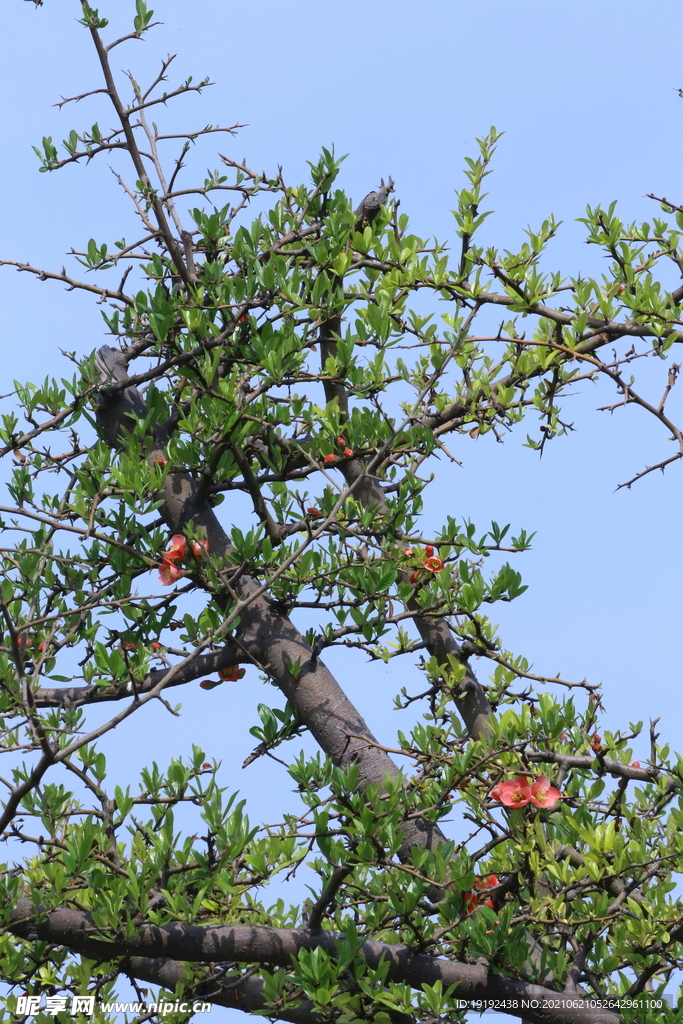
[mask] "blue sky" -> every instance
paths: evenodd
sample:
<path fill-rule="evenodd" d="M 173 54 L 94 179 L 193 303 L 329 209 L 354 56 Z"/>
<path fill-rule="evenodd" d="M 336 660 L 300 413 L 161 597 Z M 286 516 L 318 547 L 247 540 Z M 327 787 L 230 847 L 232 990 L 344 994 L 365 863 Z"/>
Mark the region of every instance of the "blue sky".
<path fill-rule="evenodd" d="M 683 202 L 681 180 L 680 5 L 670 0 L 649 4 L 600 0 L 567 3 L 437 0 L 418 3 L 345 0 L 332 4 L 299 0 L 234 6 L 221 0 L 159 0 L 154 13 L 164 23 L 143 42 L 116 51 L 120 67 L 148 78 L 166 53 L 179 53 L 169 81 L 208 75 L 216 85 L 199 98 L 185 97 L 158 118 L 182 131 L 210 123 L 247 125 L 236 138 L 206 143 L 196 168 L 217 167 L 214 148 L 272 172 L 280 163 L 290 184 L 302 179 L 323 145 L 348 154 L 339 182 L 357 200 L 390 174 L 416 233 L 455 242 L 451 214 L 464 160 L 492 124 L 504 132 L 488 183 L 493 216 L 487 221 L 485 240 L 502 248 L 518 247 L 527 223 L 536 226 L 551 212 L 564 223 L 545 264 L 566 274 L 600 274 L 602 258 L 583 243 L 584 205 L 617 201 L 623 219 L 650 218 L 659 211 L 646 192 Z M 522 433 L 500 446 L 487 439 L 452 444 L 464 467 L 442 487 L 440 509 L 485 525 L 492 519 L 538 531 L 532 551 L 516 563 L 531 589 L 497 614 L 507 646 L 531 659 L 538 672 L 603 682 L 608 726 L 661 716 L 661 735 L 676 748 L 681 730 L 680 686 L 681 465 L 642 480 L 630 492 L 615 486 L 671 451 L 663 431 L 635 409 L 599 414 L 594 408 L 614 400 L 608 390 L 591 389 L 566 406 L 577 432 L 548 446 L 542 460 L 522 447 Z M 50 104 L 100 85 L 86 30 L 76 24 L 76 0 L 47 0 L 41 9 L 21 0 L 5 0 L 0 11 L 0 112 L 5 156 L 0 166 L 0 256 L 55 270 L 91 237 L 110 242 L 136 230 L 106 161 L 42 176 L 31 148 L 46 134 L 62 140 L 70 129 L 109 124 L 97 97 L 59 110 Z M 86 296 L 0 268 L 1 394 L 11 391 L 11 380 L 72 375 L 58 349 L 87 354 L 105 340 L 97 306 Z M 226 773 L 251 801 L 253 817 L 272 821 L 288 785 L 260 761 L 244 774 L 238 769 L 253 743 L 224 719 L 227 698 L 222 689 L 181 695 L 187 711 L 182 719 L 154 718 L 152 748 L 117 735 L 110 745 L 114 763 L 131 766 L 151 755 L 162 761 L 197 741 L 225 761 Z M 400 722 L 386 716 L 396 688 L 383 667 L 354 666 L 329 658 L 378 735 L 390 743 Z M 230 698 L 230 718 L 254 720 L 254 705 L 270 696 L 256 683 Z M 648 393 L 660 399 L 667 365 L 651 359 L 643 367 Z M 110 0 L 100 11 L 128 29 L 133 3 Z M 681 422 L 681 394 L 673 394 L 670 413 Z M 228 1011 L 216 1010 L 211 1020 L 228 1020 Z"/>

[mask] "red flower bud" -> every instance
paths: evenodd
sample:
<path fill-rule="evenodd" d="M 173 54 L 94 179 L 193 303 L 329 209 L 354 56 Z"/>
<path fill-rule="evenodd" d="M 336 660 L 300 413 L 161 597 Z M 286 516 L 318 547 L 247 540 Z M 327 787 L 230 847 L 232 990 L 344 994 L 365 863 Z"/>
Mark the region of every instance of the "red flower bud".
<path fill-rule="evenodd" d="M 344 438 L 340 436 L 336 440 L 337 445 L 343 448 L 346 446 L 346 442 Z"/>
<path fill-rule="evenodd" d="M 168 460 L 167 460 L 162 456 L 160 455 L 156 457 L 156 463 L 162 467 L 167 465 L 168 464 Z"/>
<path fill-rule="evenodd" d="M 639 761 L 636 761 L 632 762 L 632 767 L 640 768 L 640 763 Z"/>
<path fill-rule="evenodd" d="M 404 549 L 404 553 L 406 557 L 412 557 L 413 553 L 413 548 L 409 546 Z"/>
<path fill-rule="evenodd" d="M 324 465 L 329 466 L 333 465 L 338 461 L 338 456 L 331 453 L 324 456 Z"/>
<path fill-rule="evenodd" d="M 353 449 L 349 448 L 345 448 L 342 453 L 345 457 L 349 458 L 353 456 L 354 454 Z"/>
<path fill-rule="evenodd" d="M 314 507 L 310 507 L 306 509 L 306 513 L 313 518 L 322 518 L 322 512 Z"/>
<path fill-rule="evenodd" d="M 203 560 L 206 554 L 208 554 L 209 548 L 209 542 L 206 538 L 196 541 L 192 545 L 192 553 L 195 560 L 199 561 Z"/>
<path fill-rule="evenodd" d="M 417 570 L 410 575 L 409 579 L 409 583 L 414 584 L 418 582 L 420 574 Z"/>
<path fill-rule="evenodd" d="M 425 550 L 425 556 L 428 558 L 434 555 L 434 547 L 431 545 L 426 545 Z"/>
<path fill-rule="evenodd" d="M 151 643 L 151 646 L 153 650 L 162 650 L 164 646 L 160 643 L 155 641 Z"/>

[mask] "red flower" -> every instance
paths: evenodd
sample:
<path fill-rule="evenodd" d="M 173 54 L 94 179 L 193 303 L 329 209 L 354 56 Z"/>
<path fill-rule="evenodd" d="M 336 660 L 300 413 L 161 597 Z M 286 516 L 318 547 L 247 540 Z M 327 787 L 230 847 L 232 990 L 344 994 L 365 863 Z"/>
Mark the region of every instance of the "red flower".
<path fill-rule="evenodd" d="M 167 460 L 162 456 L 160 455 L 156 457 L 156 463 L 162 467 L 167 465 L 168 464 L 168 460 Z"/>
<path fill-rule="evenodd" d="M 499 885 L 499 879 L 494 873 L 487 876 L 481 876 L 475 880 L 474 884 L 476 889 L 480 891 L 483 890 L 487 891 Z M 464 895 L 464 903 L 468 914 L 471 914 L 479 904 L 479 898 L 476 892 L 470 891 Z M 493 909 L 495 905 L 493 899 L 487 898 L 482 901 L 483 904 Z"/>
<path fill-rule="evenodd" d="M 493 798 L 500 801 L 506 806 L 513 808 L 520 808 L 529 803 L 531 796 L 531 791 L 527 776 L 520 774 L 517 778 L 499 783 L 490 794 Z"/>
<path fill-rule="evenodd" d="M 410 575 L 409 579 L 409 583 L 413 584 L 417 583 L 419 579 L 419 575 L 420 575 L 418 571 L 415 571 Z"/>
<path fill-rule="evenodd" d="M 468 914 L 472 914 L 478 905 L 479 901 L 477 896 L 474 892 L 470 891 L 464 894 L 464 902 L 465 908 Z"/>
<path fill-rule="evenodd" d="M 344 438 L 340 436 L 336 440 L 337 445 L 343 448 L 346 446 L 346 442 Z"/>
<path fill-rule="evenodd" d="M 552 786 L 548 777 L 543 775 L 535 780 L 530 789 L 530 800 L 533 805 L 539 808 L 547 808 L 554 807 L 561 797 L 560 791 L 556 788 Z"/>
<path fill-rule="evenodd" d="M 151 646 L 153 650 L 162 650 L 164 646 L 160 643 L 155 641 L 151 643 Z"/>
<path fill-rule="evenodd" d="M 347 447 L 347 448 L 344 449 L 342 454 L 346 457 L 352 457 L 354 454 L 353 449 Z"/>
<path fill-rule="evenodd" d="M 183 560 L 186 556 L 187 550 L 187 541 L 184 535 L 180 534 L 176 534 L 171 537 L 171 541 L 170 548 L 162 555 L 165 561 Z"/>
<path fill-rule="evenodd" d="M 314 507 L 310 507 L 306 509 L 306 513 L 313 518 L 322 518 L 322 512 Z"/>
<path fill-rule="evenodd" d="M 429 571 L 433 573 L 440 572 L 444 568 L 444 564 L 443 560 L 436 556 L 430 556 L 424 560 L 424 567 Z"/>
<path fill-rule="evenodd" d="M 200 687 L 206 690 L 210 690 L 220 685 L 221 685 L 222 680 L 207 680 L 200 681 Z"/>
<path fill-rule="evenodd" d="M 406 557 L 411 557 L 413 554 L 413 548 L 409 546 L 405 548 L 404 553 Z"/>
<path fill-rule="evenodd" d="M 425 550 L 425 557 L 428 558 L 434 555 L 434 547 L 431 545 L 426 545 Z"/>
<path fill-rule="evenodd" d="M 180 569 L 173 561 L 167 561 L 165 556 L 159 571 L 159 579 L 163 586 L 168 586 L 178 581 L 184 574 L 184 570 Z"/>
<path fill-rule="evenodd" d="M 634 761 L 631 766 L 634 767 L 639 768 L 640 766 L 640 762 L 638 761 Z"/>
<path fill-rule="evenodd" d="M 219 670 L 218 673 L 221 681 L 226 681 L 235 682 L 244 677 L 245 673 L 245 669 L 238 666 L 240 665 L 233 665 L 228 668 Z"/>
<path fill-rule="evenodd" d="M 338 461 L 338 456 L 331 453 L 324 456 L 324 465 L 329 466 L 333 465 Z"/>
<path fill-rule="evenodd" d="M 201 561 L 209 551 L 209 543 L 208 539 L 202 539 L 194 542 L 192 545 L 192 554 L 196 561 Z"/>
<path fill-rule="evenodd" d="M 137 643 L 132 641 L 127 641 L 123 640 L 121 645 L 124 650 L 132 651 L 137 650 Z"/>

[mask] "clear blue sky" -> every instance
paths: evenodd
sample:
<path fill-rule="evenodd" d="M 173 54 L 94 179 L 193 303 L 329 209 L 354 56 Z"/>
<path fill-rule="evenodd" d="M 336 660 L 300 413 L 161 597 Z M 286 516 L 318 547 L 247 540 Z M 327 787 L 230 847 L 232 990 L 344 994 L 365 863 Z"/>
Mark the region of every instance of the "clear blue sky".
<path fill-rule="evenodd" d="M 340 182 L 357 200 L 390 174 L 417 233 L 453 240 L 452 208 L 463 159 L 492 124 L 505 131 L 488 184 L 494 216 L 487 221 L 486 239 L 504 249 L 517 247 L 526 224 L 537 225 L 551 212 L 565 223 L 545 265 L 566 273 L 600 274 L 601 260 L 582 242 L 584 205 L 617 201 L 624 219 L 651 218 L 659 209 L 643 196 L 650 191 L 683 202 L 681 138 L 680 4 L 670 0 L 645 5 L 634 0 L 578 2 L 429 0 L 425 3 L 345 0 L 333 4 L 301 0 L 232 5 L 220 0 L 160 0 L 154 12 L 165 23 L 142 42 L 116 51 L 119 66 L 145 81 L 165 53 L 179 53 L 169 81 L 208 75 L 217 84 L 200 98 L 185 97 L 158 120 L 184 131 L 210 123 L 247 124 L 237 139 L 217 138 L 215 148 L 272 172 L 281 163 L 288 182 L 297 183 L 324 144 L 348 155 Z M 660 716 L 662 737 L 681 746 L 680 688 L 681 464 L 616 493 L 616 485 L 671 452 L 663 431 L 632 407 L 611 417 L 594 409 L 613 400 L 609 392 L 593 389 L 565 407 L 578 430 L 548 447 L 542 461 L 521 446 L 521 433 L 503 446 L 466 438 L 452 447 L 464 466 L 442 498 L 450 513 L 485 525 L 492 518 L 538 532 L 532 551 L 516 562 L 531 590 L 497 613 L 507 646 L 529 657 L 538 672 L 603 682 L 608 726 Z M 50 104 L 99 85 L 87 32 L 76 24 L 80 5 L 73 0 L 47 0 L 40 10 L 24 0 L 5 0 L 0 11 L 0 111 L 4 156 L 0 169 L 0 256 L 58 270 L 70 248 L 136 233 L 106 161 L 40 176 L 31 146 L 47 134 L 61 140 L 70 129 L 109 124 L 97 97 L 59 110 Z M 96 305 L 83 295 L 3 269 L 0 273 L 3 395 L 13 380 L 72 375 L 58 349 L 87 354 L 105 340 Z M 110 745 L 114 761 L 131 766 L 151 756 L 162 762 L 197 741 L 226 762 L 225 779 L 248 795 L 254 819 L 275 820 L 286 782 L 260 761 L 245 774 L 238 770 L 252 739 L 223 719 L 228 698 L 221 690 L 181 695 L 187 712 L 181 720 L 158 716 L 150 743 L 131 745 L 123 732 Z M 329 658 L 376 732 L 390 744 L 400 721 L 386 712 L 397 686 L 381 666 L 345 668 L 341 660 Z M 231 716 L 255 719 L 253 706 L 269 696 L 256 682 L 231 700 Z M 644 369 L 650 394 L 658 400 L 665 384 L 665 364 L 651 360 Z M 131 20 L 132 1 L 108 0 L 101 13 Z M 219 166 L 207 143 L 197 167 Z M 673 393 L 671 414 L 683 420 L 681 394 Z M 215 1010 L 212 1021 L 228 1020 L 228 1011 Z"/>

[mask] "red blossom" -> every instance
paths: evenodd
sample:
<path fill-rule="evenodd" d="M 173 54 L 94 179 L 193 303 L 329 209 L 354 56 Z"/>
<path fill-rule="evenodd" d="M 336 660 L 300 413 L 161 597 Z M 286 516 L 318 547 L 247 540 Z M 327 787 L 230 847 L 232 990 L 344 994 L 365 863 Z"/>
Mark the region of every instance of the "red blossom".
<path fill-rule="evenodd" d="M 338 456 L 332 453 L 328 453 L 330 454 L 325 455 L 323 460 L 325 465 L 328 466 L 334 465 L 338 461 Z"/>
<path fill-rule="evenodd" d="M 561 798 L 561 794 L 559 790 L 551 785 L 549 778 L 543 774 L 535 780 L 530 789 L 530 800 L 533 805 L 539 808 L 549 808 L 554 807 Z"/>
<path fill-rule="evenodd" d="M 153 650 L 162 650 L 164 646 L 160 643 L 155 641 L 151 643 L 151 646 Z"/>
<path fill-rule="evenodd" d="M 531 802 L 536 808 L 547 808 L 554 807 L 561 797 L 560 791 L 551 784 L 547 776 L 541 775 L 531 783 L 527 775 L 519 775 L 515 779 L 498 783 L 490 793 L 490 797 L 513 809 L 520 808 Z"/>
<path fill-rule="evenodd" d="M 163 456 L 160 455 L 156 457 L 156 463 L 161 466 L 165 466 L 168 464 L 168 460 L 163 457 Z"/>
<path fill-rule="evenodd" d="M 503 803 L 506 806 L 513 808 L 520 808 L 529 803 L 531 796 L 531 792 L 528 777 L 524 775 L 519 775 L 514 779 L 499 783 L 492 792 L 491 796 Z"/>
<path fill-rule="evenodd" d="M 479 901 L 477 895 L 473 892 L 469 892 L 465 893 L 464 898 L 464 902 L 465 908 L 468 914 L 472 914 L 478 905 Z"/>
<path fill-rule="evenodd" d="M 444 568 L 444 564 L 443 560 L 436 556 L 430 556 L 424 560 L 424 567 L 429 571 L 433 573 L 440 572 Z"/>
<path fill-rule="evenodd" d="M 412 557 L 413 553 L 413 548 L 409 546 L 405 548 L 404 553 L 406 557 Z"/>
<path fill-rule="evenodd" d="M 343 448 L 346 447 L 346 441 L 343 437 L 339 436 L 336 440 L 337 445 Z"/>
<path fill-rule="evenodd" d="M 354 454 L 353 449 L 346 447 L 343 451 L 343 455 L 348 458 L 353 456 Z"/>
<path fill-rule="evenodd" d="M 224 669 L 219 670 L 218 673 L 221 681 L 235 682 L 244 677 L 245 673 L 245 669 L 240 667 L 239 665 L 234 665 Z"/>
<path fill-rule="evenodd" d="M 203 560 L 205 556 L 209 551 L 209 542 L 206 538 L 195 541 L 192 545 L 192 553 L 195 560 L 199 561 Z"/>
<path fill-rule="evenodd" d="M 638 761 L 634 761 L 631 766 L 634 767 L 639 768 L 640 766 L 640 762 Z"/>
<path fill-rule="evenodd" d="M 313 518 L 322 518 L 322 512 L 318 509 L 314 507 L 309 507 L 306 509 L 306 513 Z"/>
<path fill-rule="evenodd" d="M 428 558 L 434 555 L 434 547 L 431 545 L 426 545 L 425 550 L 425 554 L 426 558 Z"/>
<path fill-rule="evenodd" d="M 132 651 L 137 650 L 137 643 L 132 641 L 128 641 L 124 640 L 121 645 L 124 650 Z"/>
<path fill-rule="evenodd" d="M 180 569 L 173 561 L 168 561 L 165 557 L 159 570 L 159 579 L 163 586 L 168 586 L 178 581 L 184 574 L 184 570 Z"/>
<path fill-rule="evenodd" d="M 494 873 L 487 876 L 481 876 L 475 880 L 474 885 L 476 890 L 483 891 L 487 891 L 499 885 L 499 879 Z M 464 903 L 467 913 L 471 914 L 479 904 L 479 898 L 476 892 L 472 890 L 464 894 Z M 494 901 L 489 898 L 482 900 L 482 904 L 494 909 Z"/>
<path fill-rule="evenodd" d="M 414 584 L 418 582 L 420 574 L 417 570 L 410 575 L 409 579 L 409 583 Z"/>
<path fill-rule="evenodd" d="M 184 535 L 180 534 L 176 534 L 171 537 L 170 548 L 162 555 L 165 561 L 183 560 L 186 556 L 187 552 L 187 541 Z"/>

